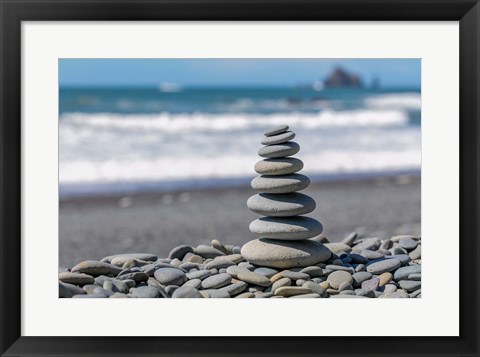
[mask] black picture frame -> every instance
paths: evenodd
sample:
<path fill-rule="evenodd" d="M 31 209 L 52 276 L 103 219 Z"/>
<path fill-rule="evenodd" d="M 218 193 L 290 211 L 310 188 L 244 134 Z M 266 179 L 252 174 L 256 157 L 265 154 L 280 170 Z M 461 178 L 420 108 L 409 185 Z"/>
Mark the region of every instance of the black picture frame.
<path fill-rule="evenodd" d="M 303 355 L 368 356 L 479 356 L 479 243 L 479 161 L 480 41 L 480 6 L 477 0 L 218 0 L 73 0 L 0 0 L 1 22 L 0 162 L 0 212 L 1 216 L 0 229 L 1 274 L 0 281 L 0 352 L 2 356 L 130 356 L 157 355 L 180 356 L 202 355 L 209 356 Z M 228 21 L 459 21 L 460 31 L 460 267 L 459 277 L 460 295 L 460 337 L 21 337 L 21 185 L 22 181 L 21 156 L 21 21 L 151 21 L 155 20 Z M 319 334 L 323 324 L 319 320 Z"/>

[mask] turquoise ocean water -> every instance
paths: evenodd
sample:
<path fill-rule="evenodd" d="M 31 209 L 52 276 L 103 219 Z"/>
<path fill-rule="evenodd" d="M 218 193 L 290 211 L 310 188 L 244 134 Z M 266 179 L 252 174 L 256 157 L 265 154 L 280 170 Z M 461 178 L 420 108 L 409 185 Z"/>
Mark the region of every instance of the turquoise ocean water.
<path fill-rule="evenodd" d="M 304 172 L 316 179 L 395 172 L 419 172 L 421 163 L 421 97 L 419 88 L 353 89 L 329 89 L 317 91 L 307 88 L 182 88 L 175 86 L 153 88 L 60 88 L 59 112 L 60 193 L 64 196 L 125 191 L 197 187 L 245 183 L 254 176 L 253 165 L 260 159 L 256 154 L 263 131 L 270 126 L 287 123 L 296 132 L 301 151 L 297 155 L 305 164 Z"/>

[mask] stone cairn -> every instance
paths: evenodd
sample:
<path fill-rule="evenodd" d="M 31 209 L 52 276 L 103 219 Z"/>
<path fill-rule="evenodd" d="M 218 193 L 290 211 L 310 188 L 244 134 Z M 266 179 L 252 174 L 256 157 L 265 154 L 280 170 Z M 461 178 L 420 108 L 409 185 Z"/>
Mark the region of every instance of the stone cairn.
<path fill-rule="evenodd" d="M 319 221 L 303 215 L 313 212 L 317 204 L 310 196 L 297 192 L 308 187 L 310 183 L 309 177 L 298 173 L 303 167 L 303 162 L 291 156 L 299 152 L 300 146 L 295 142 L 291 141 L 295 136 L 295 132 L 289 131 L 287 124 L 266 130 L 265 135 L 261 143 L 265 146 L 259 149 L 258 155 L 265 158 L 255 164 L 255 171 L 261 175 L 252 180 L 251 187 L 260 193 L 248 198 L 247 207 L 254 212 L 264 216 L 253 221 L 250 225 L 250 231 L 260 237 L 244 245 L 241 251 L 242 256 L 253 264 L 277 268 L 287 268 L 307 266 L 326 261 L 330 258 L 331 252 L 324 245 L 317 241 L 309 239 L 322 233 L 323 227 Z"/>
<path fill-rule="evenodd" d="M 249 229 L 260 237 L 242 246 L 224 245 L 215 239 L 208 245 L 202 244 L 195 247 L 180 245 L 172 249 L 167 258 L 160 258 L 154 253 L 128 253 L 104 257 L 101 261 L 91 260 L 83 261 L 69 269 L 59 268 L 59 298 L 278 298 L 286 297 L 319 298 L 421 298 L 421 238 L 414 236 L 398 236 L 382 241 L 377 238 L 357 238 L 355 231 L 340 242 L 329 243 L 324 236 L 314 237 L 322 233 L 322 225 L 314 219 L 304 216 L 315 209 L 315 202 L 311 197 L 297 192 L 309 186 L 309 177 L 296 173 L 303 168 L 303 163 L 298 159 L 290 157 L 299 151 L 299 144 L 290 141 L 296 135 L 288 130 L 288 125 L 266 130 L 259 155 L 266 158 L 255 165 L 255 170 L 261 175 L 252 181 L 252 187 L 260 192 L 248 199 L 248 206 L 251 210 L 264 216 L 252 222 Z M 319 242 L 320 237 L 325 245 Z"/>

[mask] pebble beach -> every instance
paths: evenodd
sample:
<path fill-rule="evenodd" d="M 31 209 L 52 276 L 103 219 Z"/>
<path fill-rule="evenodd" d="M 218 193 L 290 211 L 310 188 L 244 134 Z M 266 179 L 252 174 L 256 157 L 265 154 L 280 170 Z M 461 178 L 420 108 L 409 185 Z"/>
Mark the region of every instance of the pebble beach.
<path fill-rule="evenodd" d="M 258 154 L 263 159 L 255 164 L 255 171 L 260 175 L 251 180 L 251 188 L 258 192 L 247 200 L 247 209 L 261 216 L 250 223 L 249 231 L 258 237 L 243 245 L 225 244 L 214 238 L 209 245 L 201 244 L 196 246 L 181 244 L 174 247 L 165 258 L 152 253 L 125 253 L 106 256 L 99 260 L 89 260 L 83 261 L 70 268 L 59 268 L 59 296 L 65 298 L 299 298 L 421 298 L 421 239 L 419 234 L 397 235 L 383 240 L 373 236 L 361 237 L 355 231 L 338 242 L 331 242 L 323 233 L 323 223 L 310 215 L 316 208 L 315 198 L 298 192 L 310 187 L 310 178 L 299 173 L 304 166 L 301 160 L 291 157 L 299 152 L 300 146 L 294 141 L 295 135 L 286 124 L 265 130 Z"/>
<path fill-rule="evenodd" d="M 376 238 L 360 238 L 354 231 L 340 242 L 331 243 L 321 235 L 309 240 L 312 244 L 321 243 L 325 248 L 322 258 L 323 262 L 303 267 L 292 267 L 288 269 L 281 269 L 255 265 L 247 261 L 242 255 L 240 246 L 224 245 L 217 240 L 194 247 L 183 245 L 173 248 L 165 259 L 149 253 L 133 253 L 108 256 L 98 261 L 84 261 L 69 269 L 61 268 L 59 272 L 59 297 L 64 298 L 421 298 L 421 238 L 416 236 L 397 236 L 384 240 Z M 296 256 L 300 265 L 305 252 L 300 248 L 290 248 L 291 257 Z M 270 246 L 268 252 L 258 250 L 262 254 L 273 253 Z"/>

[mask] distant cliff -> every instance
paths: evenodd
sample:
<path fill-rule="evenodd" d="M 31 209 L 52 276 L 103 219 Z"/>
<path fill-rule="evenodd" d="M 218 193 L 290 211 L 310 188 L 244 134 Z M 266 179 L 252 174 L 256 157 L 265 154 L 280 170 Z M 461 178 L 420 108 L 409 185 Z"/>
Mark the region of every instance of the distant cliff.
<path fill-rule="evenodd" d="M 337 66 L 333 71 L 324 81 L 324 86 L 327 88 L 343 88 L 347 87 L 354 88 L 360 88 L 364 86 L 360 77 L 353 74 L 349 73 L 345 70 Z"/>

